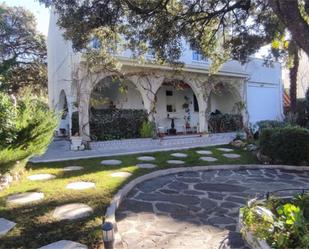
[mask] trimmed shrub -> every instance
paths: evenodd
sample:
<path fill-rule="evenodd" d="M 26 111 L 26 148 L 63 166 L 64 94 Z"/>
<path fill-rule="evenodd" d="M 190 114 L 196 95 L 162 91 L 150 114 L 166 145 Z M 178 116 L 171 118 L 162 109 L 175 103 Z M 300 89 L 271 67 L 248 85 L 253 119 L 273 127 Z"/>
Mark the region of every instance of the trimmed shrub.
<path fill-rule="evenodd" d="M 309 130 L 304 128 L 288 126 L 281 128 L 266 128 L 262 130 L 260 137 L 260 146 L 262 154 L 263 154 L 269 157 L 275 162 L 286 164 L 293 164 L 298 165 L 309 162 Z"/>
<path fill-rule="evenodd" d="M 142 138 L 153 138 L 155 135 L 155 125 L 154 123 L 147 120 L 143 122 L 142 125 L 140 133 Z"/>
<path fill-rule="evenodd" d="M 130 138 L 140 138 L 141 136 L 140 132 L 144 121 L 147 121 L 148 116 L 146 110 L 137 110 L 115 109 L 103 109 L 101 110 L 91 110 L 90 115 L 90 131 L 91 137 L 97 140 L 108 140 Z"/>
<path fill-rule="evenodd" d="M 72 124 L 71 133 L 74 137 L 77 134 L 79 134 L 79 112 L 77 111 L 75 112 L 73 112 L 72 115 L 71 119 L 72 121 L 71 120 Z"/>
<path fill-rule="evenodd" d="M 242 129 L 243 127 L 243 120 L 241 115 L 235 114 L 215 114 L 211 115 L 208 121 L 209 129 L 210 132 L 215 133 L 238 131 Z"/>
<path fill-rule="evenodd" d="M 274 128 L 282 128 L 287 126 L 291 124 L 289 123 L 284 121 L 270 120 L 263 120 L 256 123 L 257 127 L 258 125 L 259 132 L 260 132 L 265 129 Z"/>

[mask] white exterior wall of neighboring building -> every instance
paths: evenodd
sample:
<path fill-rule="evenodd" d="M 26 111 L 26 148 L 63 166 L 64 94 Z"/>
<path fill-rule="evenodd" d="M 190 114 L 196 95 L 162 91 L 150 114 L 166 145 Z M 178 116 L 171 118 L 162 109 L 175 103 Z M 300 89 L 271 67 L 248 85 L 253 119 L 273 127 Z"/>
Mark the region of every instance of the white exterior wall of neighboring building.
<path fill-rule="evenodd" d="M 243 101 L 247 108 L 249 121 L 253 123 L 260 120 L 271 119 L 282 119 L 282 100 L 281 67 L 279 63 L 274 63 L 273 67 L 265 67 L 262 60 L 253 58 L 248 64 L 242 65 L 236 61 L 229 61 L 224 64 L 215 76 L 219 82 L 221 79 L 232 85 L 235 90 L 236 96 L 235 101 Z M 136 63 L 130 59 L 130 51 L 125 51 L 119 58 L 123 65 L 123 70 L 152 72 L 154 75 L 150 80 L 155 93 L 163 84 L 165 79 L 171 80 L 171 78 L 180 80 L 190 85 L 191 89 L 196 95 L 199 105 L 199 113 L 192 113 L 192 122 L 198 124 L 202 132 L 207 130 L 207 115 L 212 111 L 219 108 L 229 111 L 232 109 L 232 98 L 228 96 L 213 98 L 211 96 L 209 77 L 208 70 L 210 65 L 210 61 L 204 60 L 198 60 L 191 49 L 187 46 L 181 58 L 185 65 L 180 75 L 175 75 L 168 66 L 161 66 L 150 63 L 142 65 Z M 77 100 L 76 93 L 76 87 L 73 83 L 73 72 L 76 65 L 80 65 L 80 54 L 74 53 L 70 42 L 65 40 L 62 36 L 62 32 L 57 26 L 57 17 L 51 13 L 50 25 L 48 39 L 48 58 L 49 94 L 50 106 L 58 110 L 62 110 L 59 104 L 60 94 L 62 90 L 66 93 L 70 118 L 74 108 Z M 86 76 L 80 82 L 84 91 L 81 97 L 84 102 L 79 108 L 81 114 L 80 121 L 86 128 L 89 132 L 89 126 L 87 129 L 89 103 L 91 92 L 93 87 Z M 131 76 L 130 80 L 132 81 L 139 92 L 143 101 L 144 108 L 149 112 L 154 98 L 151 92 L 144 90 L 148 83 L 144 80 L 138 81 L 137 77 Z M 105 78 L 108 74 L 101 72 L 96 75 L 96 83 Z M 156 110 L 162 117 L 167 115 L 163 110 Z M 182 98 L 183 96 L 179 96 L 179 103 L 183 104 Z M 70 130 L 71 128 L 70 119 L 68 121 Z M 130 103 L 126 103 L 125 106 L 130 106 Z"/>

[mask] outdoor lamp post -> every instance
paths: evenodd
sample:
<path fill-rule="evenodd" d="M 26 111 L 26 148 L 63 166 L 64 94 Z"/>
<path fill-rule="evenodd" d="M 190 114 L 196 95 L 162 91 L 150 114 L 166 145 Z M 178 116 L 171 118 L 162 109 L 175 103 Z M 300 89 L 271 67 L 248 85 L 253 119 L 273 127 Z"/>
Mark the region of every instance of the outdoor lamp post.
<path fill-rule="evenodd" d="M 110 222 L 105 222 L 102 227 L 103 237 L 104 248 L 107 249 L 114 249 L 114 235 L 113 224 Z"/>

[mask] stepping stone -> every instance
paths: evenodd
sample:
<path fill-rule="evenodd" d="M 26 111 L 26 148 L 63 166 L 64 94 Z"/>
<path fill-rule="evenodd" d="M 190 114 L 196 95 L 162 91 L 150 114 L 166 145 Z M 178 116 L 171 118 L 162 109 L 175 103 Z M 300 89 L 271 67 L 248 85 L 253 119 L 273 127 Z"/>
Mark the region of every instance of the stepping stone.
<path fill-rule="evenodd" d="M 223 154 L 224 157 L 231 159 L 236 159 L 242 157 L 238 154 L 234 154 L 230 153 L 232 154 Z"/>
<path fill-rule="evenodd" d="M 15 227 L 16 223 L 13 222 L 9 220 L 2 218 L 0 218 L 0 237 L 6 235 L 11 229 Z"/>
<path fill-rule="evenodd" d="M 64 168 L 63 167 L 63 171 L 76 171 L 84 169 L 83 167 L 79 166 L 69 166 Z"/>
<path fill-rule="evenodd" d="M 218 160 L 217 158 L 211 157 L 200 157 L 200 160 L 210 162 L 214 162 Z"/>
<path fill-rule="evenodd" d="M 68 204 L 60 206 L 55 209 L 53 213 L 53 217 L 58 220 L 73 220 L 82 218 L 90 216 L 93 212 L 93 209 L 89 206 L 85 204 L 79 203 L 74 203 L 72 204 Z"/>
<path fill-rule="evenodd" d="M 185 162 L 181 160 L 168 160 L 167 163 L 170 164 L 176 164 L 174 165 L 178 164 L 176 165 L 182 164 L 186 163 Z"/>
<path fill-rule="evenodd" d="M 230 152 L 235 151 L 233 149 L 225 148 L 218 148 L 219 151 L 226 152 Z"/>
<path fill-rule="evenodd" d="M 213 154 L 211 151 L 207 150 L 200 150 L 198 151 L 195 152 L 202 155 L 209 155 Z"/>
<path fill-rule="evenodd" d="M 25 193 L 17 194 L 9 196 L 7 200 L 8 203 L 13 204 L 25 204 L 41 200 L 44 198 L 44 194 L 43 193 L 35 192 L 27 192 Z"/>
<path fill-rule="evenodd" d="M 143 156 L 136 158 L 141 161 L 153 161 L 156 159 L 154 157 L 150 156 Z"/>
<path fill-rule="evenodd" d="M 113 159 L 109 160 L 105 160 L 101 161 L 101 164 L 104 165 L 114 165 L 112 166 L 116 165 L 120 165 L 122 162 L 123 161 Z"/>
<path fill-rule="evenodd" d="M 171 156 L 179 158 L 185 158 L 189 155 L 182 153 L 174 153 L 172 154 L 171 155 Z"/>
<path fill-rule="evenodd" d="M 31 175 L 26 178 L 32 181 L 43 181 L 52 179 L 56 178 L 56 176 L 51 174 L 33 174 L 35 175 Z"/>
<path fill-rule="evenodd" d="M 87 246 L 79 243 L 67 240 L 60 240 L 62 241 L 55 242 L 51 244 L 38 248 L 40 249 L 87 249 Z"/>
<path fill-rule="evenodd" d="M 95 188 L 95 183 L 90 182 L 86 182 L 80 181 L 79 182 L 75 182 L 69 183 L 66 187 L 66 189 L 81 190 L 92 188 Z"/>
<path fill-rule="evenodd" d="M 114 177 L 123 178 L 127 178 L 131 176 L 132 174 L 128 172 L 114 172 L 116 173 L 112 173 L 111 176 Z"/>
<path fill-rule="evenodd" d="M 141 164 L 136 164 L 137 167 L 144 169 L 151 169 L 157 167 L 157 165 L 149 163 L 139 163 Z"/>

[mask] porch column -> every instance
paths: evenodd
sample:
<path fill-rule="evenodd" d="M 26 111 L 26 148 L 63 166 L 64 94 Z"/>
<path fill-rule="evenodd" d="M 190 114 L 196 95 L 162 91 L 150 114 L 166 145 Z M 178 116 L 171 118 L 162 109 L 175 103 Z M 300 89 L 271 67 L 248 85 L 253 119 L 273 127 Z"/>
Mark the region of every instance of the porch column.
<path fill-rule="evenodd" d="M 208 132 L 208 125 L 207 108 L 207 101 L 208 100 L 204 99 L 201 104 L 199 108 L 199 132 L 204 133 L 204 132 Z"/>
<path fill-rule="evenodd" d="M 78 107 L 79 117 L 79 130 L 80 136 L 82 136 L 84 141 L 91 141 L 90 136 L 89 115 L 89 105 L 91 89 L 89 80 L 86 79 L 82 80 L 76 84 L 80 84 L 77 90 L 77 101 L 79 105 Z"/>

